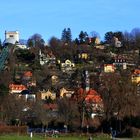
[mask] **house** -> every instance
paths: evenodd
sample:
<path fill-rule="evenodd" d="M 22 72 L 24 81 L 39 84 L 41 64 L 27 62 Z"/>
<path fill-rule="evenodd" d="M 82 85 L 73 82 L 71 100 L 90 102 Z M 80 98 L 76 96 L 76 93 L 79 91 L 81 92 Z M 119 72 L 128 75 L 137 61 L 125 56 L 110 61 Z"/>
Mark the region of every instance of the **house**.
<path fill-rule="evenodd" d="M 10 39 L 14 39 L 16 44 L 17 41 L 18 43 L 19 41 L 19 32 L 17 31 L 5 31 L 5 40 Z"/>
<path fill-rule="evenodd" d="M 115 66 L 112 64 L 104 64 L 104 72 L 106 73 L 115 72 Z"/>
<path fill-rule="evenodd" d="M 56 98 L 56 93 L 54 93 L 49 90 L 45 91 L 44 89 L 42 92 L 41 90 L 38 94 L 37 92 L 37 99 L 40 100 L 45 100 L 51 98 L 53 100 L 57 99 Z"/>
<path fill-rule="evenodd" d="M 52 85 L 54 85 L 58 83 L 59 81 L 59 80 L 58 76 L 54 75 L 52 75 L 51 78 Z"/>
<path fill-rule="evenodd" d="M 21 49 L 27 49 L 27 46 L 24 44 L 19 44 L 21 43 L 17 44 L 16 45 L 17 50 L 18 48 Z"/>
<path fill-rule="evenodd" d="M 105 48 L 105 46 L 103 45 L 96 45 L 95 48 L 98 49 L 104 50 Z"/>
<path fill-rule="evenodd" d="M 54 56 L 52 52 L 48 53 L 45 55 L 45 54 L 40 51 L 42 50 L 39 51 L 40 65 L 49 64 L 55 64 L 56 62 L 56 57 Z"/>
<path fill-rule="evenodd" d="M 19 31 L 5 31 L 5 39 L 3 44 L 5 45 L 8 44 L 16 44 L 16 46 L 15 48 L 19 49 L 17 48 L 23 49 L 27 49 L 27 47 L 25 43 L 23 44 L 20 40 L 19 35 Z"/>
<path fill-rule="evenodd" d="M 133 83 L 139 84 L 140 82 L 140 70 L 139 69 L 135 69 L 132 74 L 131 78 Z"/>
<path fill-rule="evenodd" d="M 85 99 L 85 103 L 88 105 L 92 105 L 92 111 L 95 112 L 102 112 L 103 110 L 103 102 L 101 97 L 95 90 L 91 89 L 90 89 L 87 91 L 82 88 L 81 87 L 78 91 L 78 98 L 81 98 L 82 100 Z"/>
<path fill-rule="evenodd" d="M 87 92 L 87 95 L 85 99 L 88 103 L 89 102 L 91 101 L 97 103 L 101 102 L 102 100 L 100 96 L 95 90 L 91 89 Z"/>
<path fill-rule="evenodd" d="M 43 107 L 45 110 L 49 110 L 56 111 L 58 110 L 58 108 L 57 104 L 53 104 L 49 103 L 50 104 L 44 104 Z"/>
<path fill-rule="evenodd" d="M 84 52 L 83 52 L 79 54 L 78 57 L 80 59 L 87 60 L 88 58 L 88 54 Z"/>
<path fill-rule="evenodd" d="M 127 65 L 126 58 L 123 56 L 115 56 L 113 59 L 114 63 L 113 61 L 113 65 L 117 68 L 127 69 Z"/>
<path fill-rule="evenodd" d="M 23 73 L 23 77 L 22 80 L 25 86 L 26 85 L 27 87 L 36 86 L 36 81 L 34 77 L 33 78 L 33 73 L 30 71 L 26 71 Z"/>
<path fill-rule="evenodd" d="M 64 87 L 60 89 L 60 96 L 61 98 L 66 97 L 71 98 L 74 93 L 74 91 L 72 90 L 66 90 Z"/>
<path fill-rule="evenodd" d="M 115 47 L 119 48 L 122 47 L 121 41 L 119 41 L 117 37 L 112 38 L 114 39 L 114 41 Z"/>
<path fill-rule="evenodd" d="M 66 59 L 64 63 L 61 63 L 61 69 L 63 72 L 67 72 L 71 71 L 75 69 L 75 64 L 69 60 L 67 58 L 67 61 Z"/>
<path fill-rule="evenodd" d="M 10 84 L 9 87 L 10 91 L 8 91 L 12 94 L 17 94 L 22 92 L 22 91 L 27 89 L 25 85 L 19 84 Z"/>
<path fill-rule="evenodd" d="M 91 89 L 87 92 L 87 95 L 85 99 L 86 102 L 90 104 L 91 103 L 92 103 L 93 111 L 94 112 L 102 111 L 103 109 L 103 102 L 101 97 L 95 90 Z"/>
<path fill-rule="evenodd" d="M 90 45 L 91 43 L 95 43 L 93 44 L 98 45 L 100 44 L 100 39 L 97 37 L 90 37 L 89 40 Z"/>
<path fill-rule="evenodd" d="M 25 71 L 23 75 L 23 78 L 27 80 L 31 79 L 33 75 L 31 71 Z"/>
<path fill-rule="evenodd" d="M 19 95 L 19 97 L 24 99 L 26 101 L 34 101 L 32 102 L 36 101 L 36 96 L 33 92 L 32 94 L 29 90 L 23 90 Z"/>

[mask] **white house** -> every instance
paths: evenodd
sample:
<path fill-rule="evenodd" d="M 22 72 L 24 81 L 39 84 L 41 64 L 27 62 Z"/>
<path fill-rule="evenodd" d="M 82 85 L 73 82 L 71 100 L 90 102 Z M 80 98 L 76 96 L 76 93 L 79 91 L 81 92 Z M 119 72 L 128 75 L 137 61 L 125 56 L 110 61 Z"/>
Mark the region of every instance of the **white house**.
<path fill-rule="evenodd" d="M 9 39 L 9 38 L 13 39 L 17 42 L 19 42 L 19 32 L 17 31 L 5 31 L 5 40 Z"/>

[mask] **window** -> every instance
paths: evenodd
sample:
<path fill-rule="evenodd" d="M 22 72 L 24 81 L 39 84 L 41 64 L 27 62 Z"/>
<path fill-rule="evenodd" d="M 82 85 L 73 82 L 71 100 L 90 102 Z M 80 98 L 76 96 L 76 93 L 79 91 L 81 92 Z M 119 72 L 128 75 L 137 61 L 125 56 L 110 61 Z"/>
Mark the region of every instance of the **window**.
<path fill-rule="evenodd" d="M 9 35 L 10 38 L 14 37 L 14 35 Z"/>

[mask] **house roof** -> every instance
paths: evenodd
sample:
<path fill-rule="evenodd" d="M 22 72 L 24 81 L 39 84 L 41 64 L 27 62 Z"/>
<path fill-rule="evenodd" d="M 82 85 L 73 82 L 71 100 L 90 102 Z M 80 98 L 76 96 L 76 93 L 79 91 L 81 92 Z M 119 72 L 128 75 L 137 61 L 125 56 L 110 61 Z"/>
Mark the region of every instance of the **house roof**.
<path fill-rule="evenodd" d="M 114 67 L 114 65 L 112 64 L 104 64 L 104 66 L 109 66 Z"/>
<path fill-rule="evenodd" d="M 22 90 L 21 93 L 22 95 L 31 94 L 31 92 L 30 91 L 26 89 L 27 90 Z"/>
<path fill-rule="evenodd" d="M 86 91 L 82 88 L 81 87 L 78 91 L 78 93 L 81 95 L 79 96 L 84 95 L 85 97 L 85 99 L 88 103 L 90 101 L 98 103 L 102 101 L 101 97 L 95 90 L 91 89 L 88 91 Z"/>
<path fill-rule="evenodd" d="M 49 110 L 49 109 L 52 110 L 56 110 L 58 108 L 57 104 L 53 104 L 49 103 L 51 104 L 45 104 L 43 105 L 44 109 Z"/>
<path fill-rule="evenodd" d="M 30 71 L 26 71 L 24 74 L 24 76 L 28 77 L 32 77 L 32 72 Z"/>
<path fill-rule="evenodd" d="M 9 86 L 10 90 L 26 90 L 27 89 L 26 86 L 25 86 L 21 84 L 20 85 L 16 84 L 10 84 Z"/>
<path fill-rule="evenodd" d="M 140 70 L 139 69 L 135 69 L 133 73 L 133 74 L 137 74 L 135 75 L 140 74 Z"/>
<path fill-rule="evenodd" d="M 87 95 L 85 99 L 87 101 L 92 101 L 97 103 L 102 101 L 101 97 L 100 96 L 95 90 L 91 89 L 87 92 Z"/>

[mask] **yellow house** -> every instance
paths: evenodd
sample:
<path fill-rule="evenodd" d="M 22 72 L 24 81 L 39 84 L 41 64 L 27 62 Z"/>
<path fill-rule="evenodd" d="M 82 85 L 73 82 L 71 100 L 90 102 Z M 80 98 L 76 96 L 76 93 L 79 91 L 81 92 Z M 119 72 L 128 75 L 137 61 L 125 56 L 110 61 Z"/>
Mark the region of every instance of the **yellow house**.
<path fill-rule="evenodd" d="M 100 44 L 100 40 L 97 36 L 95 39 L 95 44 Z"/>
<path fill-rule="evenodd" d="M 61 63 L 61 69 L 63 72 L 70 71 L 74 70 L 75 68 L 75 64 L 69 60 L 68 59 L 63 63 Z"/>
<path fill-rule="evenodd" d="M 51 80 L 53 85 L 57 83 L 58 83 L 59 79 L 58 81 L 58 76 L 54 75 L 51 77 Z"/>
<path fill-rule="evenodd" d="M 79 58 L 87 60 L 88 58 L 88 54 L 86 53 L 82 53 L 80 54 L 79 54 L 78 58 L 79 56 Z"/>
<path fill-rule="evenodd" d="M 53 100 L 57 99 L 56 98 L 56 93 L 52 93 L 52 92 L 48 90 L 49 91 L 42 91 L 39 93 L 38 94 L 38 99 L 45 100 L 51 98 Z"/>
<path fill-rule="evenodd" d="M 135 69 L 131 77 L 132 81 L 132 82 L 137 84 L 140 83 L 140 70 L 139 69 Z"/>
<path fill-rule="evenodd" d="M 63 98 L 65 96 L 69 98 L 71 98 L 71 97 L 74 92 L 74 91 L 64 89 L 66 88 L 61 88 L 60 91 L 60 97 Z"/>
<path fill-rule="evenodd" d="M 111 72 L 115 72 L 115 66 L 112 64 L 104 64 L 104 72 L 108 73 Z"/>
<path fill-rule="evenodd" d="M 64 63 L 61 63 L 61 67 L 63 68 L 64 67 L 75 67 L 75 64 L 71 62 L 71 61 L 67 59 Z"/>

